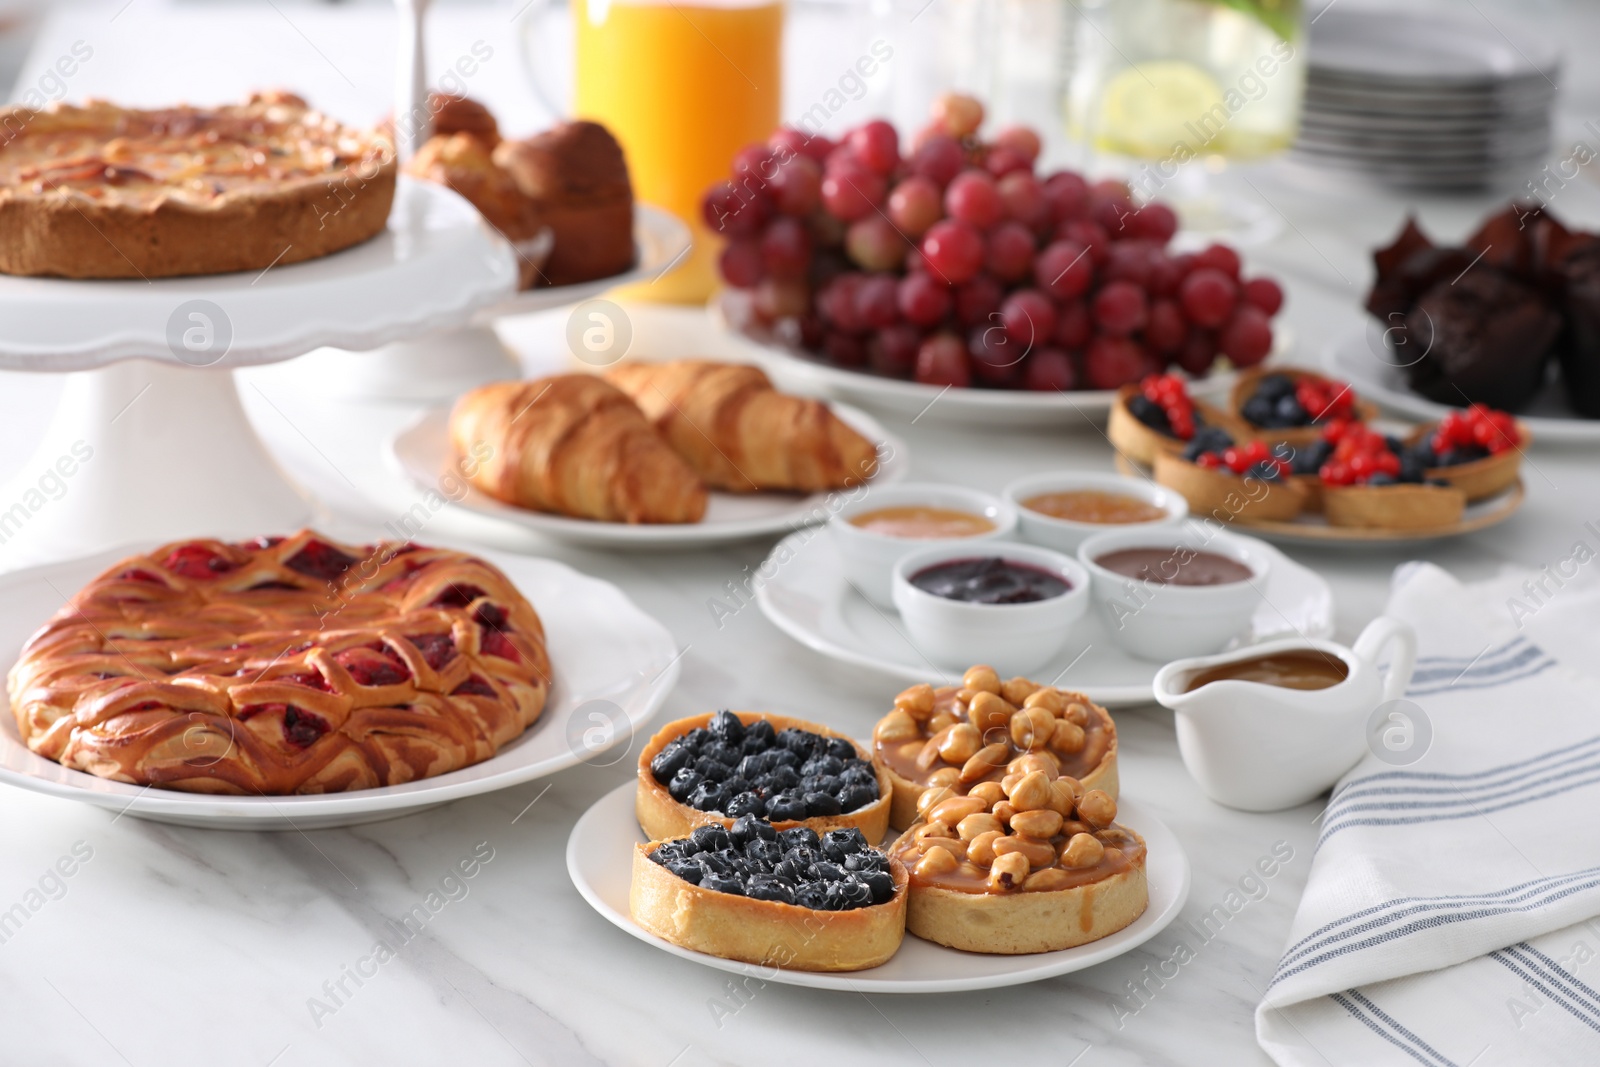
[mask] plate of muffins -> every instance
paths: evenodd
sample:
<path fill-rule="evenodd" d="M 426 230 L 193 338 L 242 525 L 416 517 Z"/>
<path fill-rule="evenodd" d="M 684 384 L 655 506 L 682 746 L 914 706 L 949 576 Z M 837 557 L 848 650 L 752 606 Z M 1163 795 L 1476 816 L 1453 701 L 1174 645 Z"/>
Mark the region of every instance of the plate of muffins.
<path fill-rule="evenodd" d="M 601 798 L 577 823 L 568 842 L 568 871 L 580 893 L 607 920 L 643 942 L 707 966 L 793 985 L 871 993 L 947 992 L 1021 984 L 1072 972 L 1127 952 L 1165 928 L 1187 899 L 1190 866 L 1177 840 L 1146 806 L 1119 795 L 1115 725 L 1108 713 L 1085 696 L 977 666 L 955 686 L 916 685 L 900 693 L 866 745 L 823 726 L 776 714 L 723 710 L 666 724 L 640 752 L 636 779 Z"/>

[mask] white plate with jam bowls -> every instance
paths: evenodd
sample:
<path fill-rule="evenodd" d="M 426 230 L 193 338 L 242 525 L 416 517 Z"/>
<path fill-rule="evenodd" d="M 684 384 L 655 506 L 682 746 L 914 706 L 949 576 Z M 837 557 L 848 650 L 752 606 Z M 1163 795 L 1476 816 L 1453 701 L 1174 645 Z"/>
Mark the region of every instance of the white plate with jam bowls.
<path fill-rule="evenodd" d="M 605 920 L 632 937 L 676 957 L 745 978 L 857 995 L 950 993 L 1020 985 L 1078 971 L 1129 952 L 1169 926 L 1188 898 L 1191 880 L 1190 863 L 1178 838 L 1145 803 L 1124 794 L 1118 798 L 1118 821 L 1141 834 L 1147 845 L 1146 872 L 1149 898 L 1146 909 L 1132 924 L 1106 937 L 1074 948 L 1022 955 L 981 954 L 956 950 L 907 934 L 894 956 L 884 964 L 865 970 L 832 973 L 796 970 L 776 964 L 753 964 L 722 958 L 673 944 L 643 928 L 631 917 L 629 900 L 635 845 L 648 842 L 635 817 L 636 782 L 630 780 L 602 796 L 574 825 L 565 853 L 568 873 L 577 891 Z M 670 981 L 672 972 L 662 969 L 661 980 Z"/>
<path fill-rule="evenodd" d="M 1215 523 L 1191 521 L 1177 527 L 1148 530 L 1115 530 L 1094 535 L 1080 546 L 1077 557 L 1092 578 L 1092 599 L 1110 635 L 1128 653 L 1157 663 L 1220 652 L 1249 629 L 1277 556 L 1264 542 L 1223 531 Z M 1103 560 L 1128 551 L 1145 554 L 1156 573 L 1154 580 L 1140 579 L 1107 567 Z M 1182 572 L 1205 566 L 1238 570 L 1238 577 L 1213 584 L 1188 584 Z"/>
<path fill-rule="evenodd" d="M 1304 803 L 1333 787 L 1367 752 L 1369 721 L 1376 709 L 1403 696 L 1415 667 L 1416 639 L 1410 626 L 1382 615 L 1368 625 L 1350 648 L 1329 641 L 1292 638 L 1216 655 L 1174 661 L 1161 669 L 1154 680 L 1156 701 L 1174 711 L 1178 743 L 1186 768 L 1212 799 L 1228 807 L 1255 812 L 1278 811 Z M 1382 715 L 1382 726 L 1403 729 L 1406 724 Z M 1380 670 L 1379 655 L 1390 649 L 1389 667 Z"/>
<path fill-rule="evenodd" d="M 881 608 L 893 609 L 891 574 L 899 559 L 924 547 L 948 543 L 974 545 L 978 542 L 1003 540 L 1014 532 L 1018 519 L 1016 508 L 1002 499 L 980 491 L 952 485 L 904 482 L 893 485 L 871 487 L 840 509 L 829 519 L 829 535 L 837 546 L 847 579 L 868 599 Z M 946 530 L 926 536 L 885 532 L 883 527 L 893 524 L 907 531 L 918 521 L 912 511 L 921 512 L 922 524 L 931 530 L 936 522 L 944 521 Z M 966 524 L 974 528 L 969 532 L 959 532 Z M 990 528 L 978 529 L 980 522 Z"/>
<path fill-rule="evenodd" d="M 796 531 L 777 544 L 759 569 L 760 581 L 755 584 L 755 600 L 765 617 L 790 637 L 832 661 L 906 684 L 958 685 L 967 663 L 949 669 L 933 664 L 914 644 L 898 614 L 872 604 L 847 582 L 836 544 L 817 527 Z M 1076 624 L 1073 642 L 1032 675 L 1040 681 L 1081 691 L 1103 706 L 1121 707 L 1153 703 L 1152 681 L 1161 664 L 1133 656 L 1114 641 L 1098 611 L 1089 610 Z M 1330 587 L 1321 576 L 1266 545 L 1272 564 L 1240 643 L 1249 644 L 1293 636 L 1327 638 L 1334 630 L 1334 603 Z"/>
<path fill-rule="evenodd" d="M 1180 494 L 1151 480 L 1106 473 L 1059 471 L 1028 476 L 1012 482 L 1003 490 L 1002 498 L 1017 510 L 1019 536 L 1026 542 L 1062 552 L 1075 553 L 1084 540 L 1098 533 L 1114 530 L 1145 530 L 1178 525 L 1188 516 L 1187 502 Z M 1124 498 L 1161 512 L 1159 516 L 1132 521 L 1083 521 L 1056 516 L 1028 504 L 1042 496 L 1064 493 L 1092 493 Z"/>
<path fill-rule="evenodd" d="M 893 597 L 907 633 L 920 652 L 939 666 L 960 671 L 974 663 L 991 664 L 1002 676 L 1024 675 L 1050 661 L 1070 642 L 1074 625 L 1089 607 L 1089 575 L 1079 563 L 1066 555 L 1033 546 L 1004 543 L 979 545 L 947 544 L 922 549 L 900 558 L 893 571 Z M 952 593 L 940 593 L 928 588 L 941 576 Z"/>

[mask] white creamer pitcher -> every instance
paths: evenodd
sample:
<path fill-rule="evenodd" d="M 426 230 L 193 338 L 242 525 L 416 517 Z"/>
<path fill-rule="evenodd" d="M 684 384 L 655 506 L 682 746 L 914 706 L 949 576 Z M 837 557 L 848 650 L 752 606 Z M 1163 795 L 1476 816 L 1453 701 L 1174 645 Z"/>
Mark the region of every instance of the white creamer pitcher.
<path fill-rule="evenodd" d="M 1404 694 L 1415 666 L 1416 638 L 1409 626 L 1391 617 L 1378 617 L 1367 626 L 1350 649 L 1328 641 L 1291 638 L 1167 664 L 1153 682 L 1157 701 L 1175 712 L 1177 737 L 1184 764 L 1209 796 L 1223 805 L 1249 811 L 1274 811 L 1302 804 L 1334 785 L 1366 752 L 1366 725 L 1375 708 Z M 1342 660 L 1348 672 L 1343 680 L 1325 688 L 1302 690 L 1253 681 L 1223 679 L 1186 691 L 1197 676 L 1215 667 L 1292 651 L 1316 651 Z M 1393 657 L 1386 672 L 1379 672 L 1378 655 L 1389 646 Z"/>

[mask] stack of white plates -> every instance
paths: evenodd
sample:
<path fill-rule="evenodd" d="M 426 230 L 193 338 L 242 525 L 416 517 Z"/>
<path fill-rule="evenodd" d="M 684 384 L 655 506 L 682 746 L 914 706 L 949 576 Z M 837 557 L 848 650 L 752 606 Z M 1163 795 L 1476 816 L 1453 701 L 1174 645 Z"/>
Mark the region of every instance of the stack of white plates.
<path fill-rule="evenodd" d="M 1301 129 L 1293 154 L 1301 162 L 1323 170 L 1360 173 L 1385 184 L 1410 188 L 1479 189 L 1519 185 L 1545 161 L 1551 143 L 1551 115 L 1557 88 L 1560 56 L 1556 48 L 1505 25 L 1470 16 L 1392 12 L 1337 4 L 1327 8 L 1311 23 L 1308 72 Z"/>

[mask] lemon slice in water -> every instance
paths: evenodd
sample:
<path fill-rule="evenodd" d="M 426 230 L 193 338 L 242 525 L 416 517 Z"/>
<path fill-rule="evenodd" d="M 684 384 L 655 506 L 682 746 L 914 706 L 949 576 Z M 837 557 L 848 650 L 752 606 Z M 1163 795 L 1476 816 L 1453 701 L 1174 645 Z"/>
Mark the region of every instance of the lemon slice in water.
<path fill-rule="evenodd" d="M 1225 130 L 1229 116 L 1221 87 L 1204 69 L 1178 59 L 1141 62 L 1121 71 L 1106 83 L 1102 95 L 1096 145 L 1101 150 L 1144 158 L 1161 159 L 1173 154 L 1176 144 L 1186 144 L 1190 152 L 1198 154 L 1210 139 L 1209 150 L 1223 151 L 1222 139 L 1210 140 Z"/>

